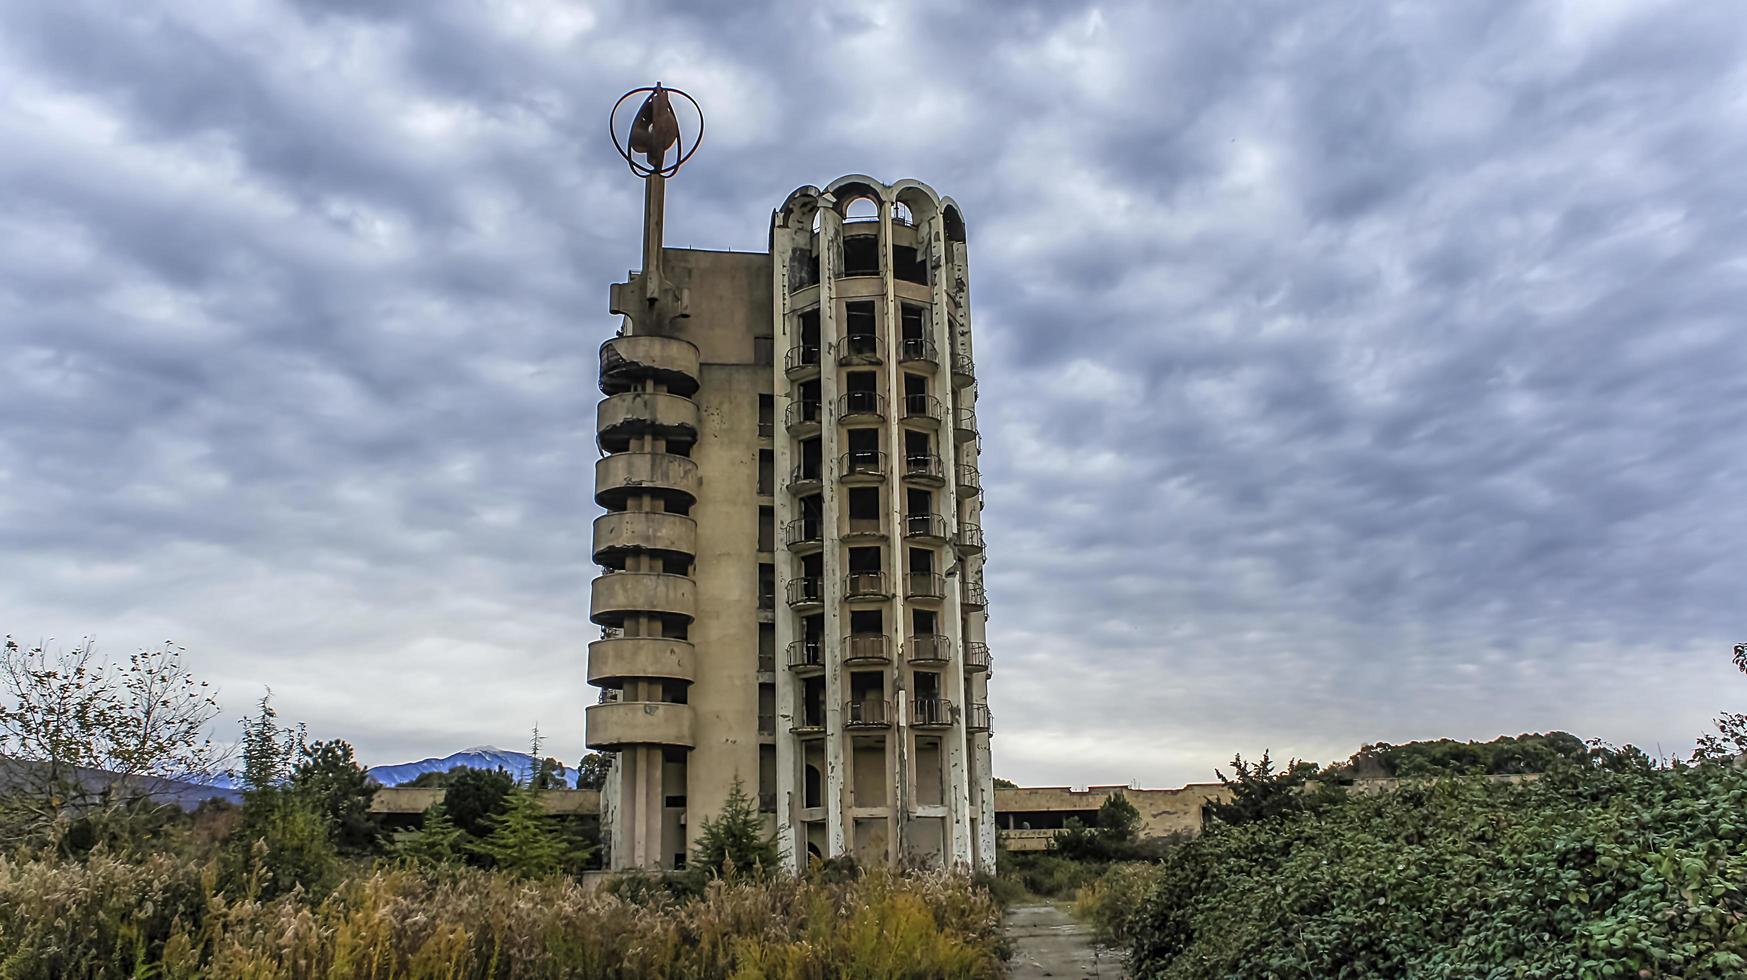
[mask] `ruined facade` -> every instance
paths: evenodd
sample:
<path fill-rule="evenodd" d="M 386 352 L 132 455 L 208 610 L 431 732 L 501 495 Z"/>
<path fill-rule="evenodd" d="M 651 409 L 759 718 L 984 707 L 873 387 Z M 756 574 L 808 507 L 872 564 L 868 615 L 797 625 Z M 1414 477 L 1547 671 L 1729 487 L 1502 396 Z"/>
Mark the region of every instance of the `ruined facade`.
<path fill-rule="evenodd" d="M 914 180 L 890 185 L 858 176 L 796 191 L 774 214 L 767 254 L 660 249 L 647 271 L 614 288 L 614 310 L 626 316 L 620 334 L 602 346 L 595 501 L 608 511 L 595 522 L 591 617 L 603 634 L 588 650 L 588 679 L 603 695 L 587 712 L 588 744 L 616 755 L 602 803 L 614 868 L 682 867 L 704 819 L 718 813 L 736 778 L 758 799 L 794 868 L 814 857 L 853 855 L 861 862 L 992 869 L 995 845 L 987 689 L 991 660 L 984 633 L 980 478 L 964 223 L 955 205 Z"/>

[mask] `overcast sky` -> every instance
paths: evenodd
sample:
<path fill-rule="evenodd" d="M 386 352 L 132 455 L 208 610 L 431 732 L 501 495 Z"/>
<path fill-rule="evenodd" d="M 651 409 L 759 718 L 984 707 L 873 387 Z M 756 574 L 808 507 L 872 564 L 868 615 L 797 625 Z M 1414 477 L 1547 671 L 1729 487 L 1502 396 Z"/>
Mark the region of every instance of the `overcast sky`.
<path fill-rule="evenodd" d="M 771 212 L 793 188 L 853 172 L 926 180 L 967 214 L 981 388 L 997 773 L 1028 783 L 1203 781 L 1236 751 L 1339 760 L 1367 741 L 1563 730 L 1663 751 L 1685 750 L 1719 710 L 1747 707 L 1728 649 L 1747 632 L 1747 18 L 1731 3 L 939 3 L 143 2 L 0 0 L 0 632 L 66 644 L 90 634 L 113 656 L 172 637 L 224 696 L 224 732 L 269 685 L 285 714 L 383 764 L 489 743 L 520 747 L 536 722 L 568 760 L 583 753 L 593 438 L 597 345 L 614 330 L 606 290 L 638 261 L 640 188 L 607 143 L 604 113 L 622 90 L 658 79 L 689 89 L 709 113 L 706 143 L 669 192 L 669 244 L 762 250 Z"/>

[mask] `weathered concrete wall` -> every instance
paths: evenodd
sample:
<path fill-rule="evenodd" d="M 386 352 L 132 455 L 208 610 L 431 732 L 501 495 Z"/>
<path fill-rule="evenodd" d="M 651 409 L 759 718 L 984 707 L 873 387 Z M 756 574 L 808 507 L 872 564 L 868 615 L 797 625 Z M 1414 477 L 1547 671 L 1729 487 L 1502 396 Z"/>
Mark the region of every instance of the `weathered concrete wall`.
<path fill-rule="evenodd" d="M 377 790 L 372 800 L 370 811 L 377 814 L 419 814 L 443 800 L 446 791 L 442 788 L 408 787 L 385 787 Z M 556 815 L 590 815 L 598 813 L 600 793 L 593 790 L 557 789 L 543 792 L 540 798 L 544 812 Z"/>

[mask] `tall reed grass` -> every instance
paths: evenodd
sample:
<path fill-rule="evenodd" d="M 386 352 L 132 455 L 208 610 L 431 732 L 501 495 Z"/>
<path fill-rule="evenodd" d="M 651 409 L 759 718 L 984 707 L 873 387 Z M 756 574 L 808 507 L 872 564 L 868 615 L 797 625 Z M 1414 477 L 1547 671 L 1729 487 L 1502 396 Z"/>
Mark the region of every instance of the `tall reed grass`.
<path fill-rule="evenodd" d="M 83 863 L 0 861 L 0 978 L 22 980 L 133 977 L 259 980 L 338 978 L 501 980 L 528 978 L 688 978 L 819 980 L 829 977 L 901 978 L 998 977 L 999 911 L 987 894 L 962 876 L 871 874 L 837 883 L 781 878 L 763 882 L 713 882 L 697 900 L 679 900 L 656 891 L 631 899 L 585 888 L 565 877 L 525 882 L 492 872 L 384 867 L 361 872 L 315 903 L 298 894 L 267 900 L 222 893 L 212 866 L 164 855 L 133 863 L 99 855 Z"/>

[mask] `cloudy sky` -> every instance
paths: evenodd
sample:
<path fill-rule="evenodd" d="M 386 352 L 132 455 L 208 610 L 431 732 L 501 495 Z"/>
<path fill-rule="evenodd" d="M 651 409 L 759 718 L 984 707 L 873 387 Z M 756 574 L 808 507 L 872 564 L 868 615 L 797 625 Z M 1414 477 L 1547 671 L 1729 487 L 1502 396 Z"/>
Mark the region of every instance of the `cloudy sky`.
<path fill-rule="evenodd" d="M 1727 648 L 1747 632 L 1747 21 L 1734 4 L 1465 2 L 1436 4 L 697 3 L 0 1 L 0 632 L 68 644 L 89 633 L 112 655 L 172 637 L 223 691 L 225 733 L 265 687 L 317 736 L 351 738 L 368 762 L 398 762 L 481 743 L 520 746 L 536 722 L 569 759 L 583 752 L 596 345 L 613 330 L 606 287 L 637 263 L 640 190 L 606 142 L 604 112 L 621 90 L 658 79 L 690 89 L 709 112 L 708 140 L 670 193 L 670 244 L 762 250 L 771 210 L 795 187 L 853 172 L 922 179 L 961 202 L 969 225 L 985 446 L 997 772 L 1024 782 L 1197 781 L 1237 751 L 1337 760 L 1365 742 L 1557 729 L 1674 752 L 1747 695 Z"/>

